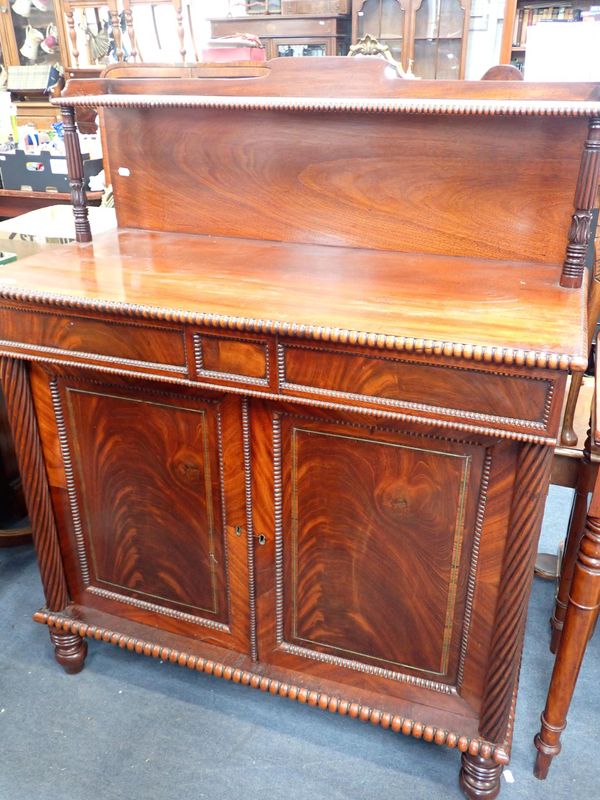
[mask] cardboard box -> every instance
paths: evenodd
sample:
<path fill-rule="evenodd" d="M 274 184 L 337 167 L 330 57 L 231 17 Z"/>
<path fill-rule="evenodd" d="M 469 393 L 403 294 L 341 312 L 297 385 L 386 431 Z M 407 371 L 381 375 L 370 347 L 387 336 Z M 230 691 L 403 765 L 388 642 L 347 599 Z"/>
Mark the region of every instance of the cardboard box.
<path fill-rule="evenodd" d="M 66 157 L 62 156 L 55 156 L 47 152 L 42 152 L 37 155 L 30 155 L 21 150 L 17 150 L 13 153 L 0 153 L 0 178 L 3 189 L 57 192 L 69 192 Z M 85 186 L 87 190 L 89 177 L 98 174 L 103 168 L 102 159 L 90 159 L 88 155 L 83 154 Z"/>

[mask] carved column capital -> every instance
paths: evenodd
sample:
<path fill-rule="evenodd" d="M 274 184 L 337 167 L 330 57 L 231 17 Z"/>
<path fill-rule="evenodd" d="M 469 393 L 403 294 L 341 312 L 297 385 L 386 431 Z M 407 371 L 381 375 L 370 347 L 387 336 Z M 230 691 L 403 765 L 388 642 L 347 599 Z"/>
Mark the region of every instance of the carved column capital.
<path fill-rule="evenodd" d="M 61 109 L 63 120 L 64 139 L 67 162 L 68 174 L 75 225 L 76 241 L 86 243 L 92 241 L 92 236 L 88 218 L 87 202 L 84 185 L 84 174 L 83 163 L 75 119 L 74 108 L 65 104 Z"/>
<path fill-rule="evenodd" d="M 579 288 L 582 283 L 586 256 L 590 241 L 592 212 L 594 206 L 600 173 L 600 117 L 592 117 L 589 123 L 588 137 L 583 150 L 574 203 L 576 209 L 573 215 L 569 231 L 567 248 L 561 276 L 560 285 L 567 288 Z"/>

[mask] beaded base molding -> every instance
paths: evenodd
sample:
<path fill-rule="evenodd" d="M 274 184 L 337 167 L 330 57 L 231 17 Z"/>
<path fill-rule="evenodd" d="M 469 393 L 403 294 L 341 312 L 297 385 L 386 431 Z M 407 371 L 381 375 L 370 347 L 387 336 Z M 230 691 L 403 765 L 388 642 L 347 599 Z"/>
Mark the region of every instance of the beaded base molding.
<path fill-rule="evenodd" d="M 471 737 L 364 705 L 351 700 L 323 693 L 298 685 L 286 683 L 251 671 L 233 667 L 212 659 L 205 658 L 87 623 L 41 609 L 33 615 L 33 620 L 54 630 L 102 641 L 139 654 L 160 659 L 257 689 L 331 712 L 368 722 L 404 735 L 441 745 L 492 761 L 503 766 L 509 763 L 508 748 L 498 746 L 477 737 Z"/>

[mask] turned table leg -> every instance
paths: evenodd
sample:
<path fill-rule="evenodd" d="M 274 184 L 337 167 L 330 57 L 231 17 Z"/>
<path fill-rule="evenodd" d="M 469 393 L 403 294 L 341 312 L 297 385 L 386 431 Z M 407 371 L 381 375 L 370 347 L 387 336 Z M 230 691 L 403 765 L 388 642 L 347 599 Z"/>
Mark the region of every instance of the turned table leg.
<path fill-rule="evenodd" d="M 559 582 L 555 599 L 554 611 L 550 621 L 551 631 L 550 651 L 556 654 L 563 627 L 568 603 L 569 593 L 572 582 L 576 560 L 584 530 L 587 511 L 588 496 L 599 465 L 590 463 L 590 450 L 591 442 L 589 434 L 584 449 L 584 460 L 579 469 L 575 498 L 570 518 L 563 556 L 561 561 Z"/>
<path fill-rule="evenodd" d="M 575 412 L 583 379 L 583 373 L 579 372 L 572 375 L 566 402 L 560 439 L 560 443 L 565 446 L 574 447 L 577 443 L 577 435 L 574 430 L 574 420 Z"/>
<path fill-rule="evenodd" d="M 77 634 L 75 634 L 49 629 L 50 637 L 55 649 L 55 659 L 64 669 L 69 674 L 78 674 L 83 668 L 87 652 L 87 641 Z"/>
<path fill-rule="evenodd" d="M 461 759 L 461 768 L 459 776 L 460 787 L 465 795 L 470 800 L 491 800 L 499 795 L 500 787 L 500 779 L 503 767 L 492 760 L 478 755 L 474 756 L 468 753 L 463 753 Z"/>
<path fill-rule="evenodd" d="M 534 771 L 535 776 L 540 779 L 546 778 L 552 759 L 561 751 L 560 736 L 566 725 L 566 719 L 578 674 L 589 638 L 596 621 L 600 604 L 600 485 L 597 479 L 575 567 L 565 620 L 559 643 L 545 709 L 541 718 L 541 729 L 534 741 L 538 751 Z"/>

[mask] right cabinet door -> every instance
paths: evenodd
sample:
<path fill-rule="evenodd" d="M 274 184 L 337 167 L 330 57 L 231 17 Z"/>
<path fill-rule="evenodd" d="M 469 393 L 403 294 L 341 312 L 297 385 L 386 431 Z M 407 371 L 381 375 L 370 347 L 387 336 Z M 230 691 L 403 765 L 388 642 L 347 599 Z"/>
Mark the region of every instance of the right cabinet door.
<path fill-rule="evenodd" d="M 480 706 L 508 517 L 515 446 L 486 438 L 419 427 L 412 429 L 390 422 L 321 411 L 255 403 L 252 409 L 256 534 L 264 533 L 266 544 L 257 555 L 258 572 L 259 656 L 262 660 L 347 684 L 355 690 L 369 689 L 397 698 L 414 697 L 414 691 L 446 695 L 443 703 L 449 710 L 476 715 Z"/>

